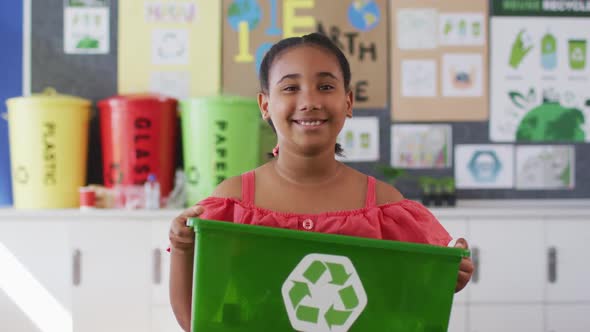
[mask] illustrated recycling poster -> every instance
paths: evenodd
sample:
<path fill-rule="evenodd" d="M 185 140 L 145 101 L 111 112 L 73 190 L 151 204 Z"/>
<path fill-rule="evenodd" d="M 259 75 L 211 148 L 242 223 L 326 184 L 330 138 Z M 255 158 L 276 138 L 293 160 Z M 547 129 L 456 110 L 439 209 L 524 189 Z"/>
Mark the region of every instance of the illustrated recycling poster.
<path fill-rule="evenodd" d="M 590 1 L 496 1 L 492 12 L 491 25 L 491 72 L 490 131 L 490 139 L 495 142 L 590 142 L 590 61 L 588 47 L 590 40 Z"/>
<path fill-rule="evenodd" d="M 345 162 L 363 162 L 378 161 L 380 157 L 379 150 L 379 119 L 376 117 L 355 117 L 346 120 L 343 128 L 338 136 L 337 141 L 342 147 L 344 151 L 344 156 L 336 158 Z"/>
<path fill-rule="evenodd" d="M 415 169 L 421 169 L 434 168 L 438 169 L 451 167 L 452 163 L 452 128 L 450 125 L 442 124 L 429 125 L 425 124 L 394 124 L 391 128 L 391 163 L 394 168 Z"/>
<path fill-rule="evenodd" d="M 328 36 L 339 46 L 350 62 L 352 74 L 351 88 L 355 97 L 355 109 L 385 109 L 388 101 L 387 46 L 383 41 L 387 40 L 387 0 L 223 0 L 222 18 L 223 22 L 223 56 L 222 89 L 224 94 L 254 97 L 260 90 L 258 82 L 258 70 L 263 57 L 273 44 L 284 38 L 298 36 L 314 32 L 320 32 Z"/>
<path fill-rule="evenodd" d="M 391 116 L 394 121 L 417 121 L 430 122 L 463 121 L 484 121 L 488 119 L 488 73 L 487 46 L 488 0 L 462 0 L 448 1 L 426 0 L 422 1 L 406 0 L 390 1 L 390 10 L 391 106 Z"/>
<path fill-rule="evenodd" d="M 484 145 L 470 144 L 460 144 L 455 146 L 455 162 L 454 166 L 456 185 L 457 189 L 510 189 L 514 187 L 514 146 L 507 144 L 488 144 Z"/>
<path fill-rule="evenodd" d="M 110 0 L 64 0 L 64 44 L 64 52 L 67 54 L 108 54 L 110 49 L 110 19 L 109 12 Z"/>
<path fill-rule="evenodd" d="M 134 1 L 119 1 L 118 83 L 118 93 L 137 93 L 154 92 L 180 99 L 218 94 L 220 89 L 221 43 L 220 2 L 207 0 L 162 0 L 158 1 L 134 0 Z"/>
<path fill-rule="evenodd" d="M 516 190 L 540 190 L 563 189 L 573 189 L 575 186 L 575 151 L 573 146 L 517 146 L 516 151 Z"/>

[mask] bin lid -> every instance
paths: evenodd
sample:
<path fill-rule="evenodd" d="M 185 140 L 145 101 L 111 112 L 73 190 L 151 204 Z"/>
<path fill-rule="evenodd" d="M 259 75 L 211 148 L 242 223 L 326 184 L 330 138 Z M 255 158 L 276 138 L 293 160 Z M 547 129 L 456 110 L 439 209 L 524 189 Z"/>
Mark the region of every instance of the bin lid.
<path fill-rule="evenodd" d="M 75 106 L 90 107 L 92 101 L 80 97 L 58 93 L 54 88 L 49 87 L 44 89 L 41 93 L 36 94 L 32 94 L 29 96 L 24 96 L 11 98 L 6 101 L 9 108 L 19 106 L 27 106 L 33 108 L 59 104 L 63 106 Z"/>
<path fill-rule="evenodd" d="M 180 102 L 182 108 L 190 108 L 194 106 L 207 105 L 234 106 L 245 106 L 249 107 L 253 105 L 257 105 L 257 99 L 238 96 L 228 95 L 219 95 L 217 96 L 212 96 L 191 98 L 182 100 Z M 238 109 L 236 108 L 230 108 L 233 109 Z"/>
<path fill-rule="evenodd" d="M 129 107 L 143 107 L 156 104 L 168 104 L 173 107 L 179 102 L 175 99 L 161 94 L 153 93 L 146 93 L 142 94 L 132 94 L 118 95 L 107 98 L 100 101 L 98 103 L 99 108 L 122 108 L 126 109 Z"/>

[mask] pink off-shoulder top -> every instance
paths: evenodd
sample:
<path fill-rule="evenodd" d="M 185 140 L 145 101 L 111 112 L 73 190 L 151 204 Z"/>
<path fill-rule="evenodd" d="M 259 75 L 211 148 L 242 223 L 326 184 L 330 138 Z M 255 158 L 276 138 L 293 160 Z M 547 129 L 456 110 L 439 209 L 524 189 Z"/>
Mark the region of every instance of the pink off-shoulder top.
<path fill-rule="evenodd" d="M 255 174 L 253 170 L 242 175 L 242 199 L 214 197 L 209 197 L 198 203 L 205 209 L 199 218 L 214 220 L 306 231 L 346 235 L 370 238 L 429 244 L 447 246 L 452 238 L 430 211 L 418 202 L 406 199 L 396 202 L 376 206 L 376 181 L 374 177 L 368 176 L 366 202 L 363 208 L 353 210 L 337 211 L 314 214 L 303 214 L 279 212 L 259 207 L 254 204 L 255 182 Z"/>

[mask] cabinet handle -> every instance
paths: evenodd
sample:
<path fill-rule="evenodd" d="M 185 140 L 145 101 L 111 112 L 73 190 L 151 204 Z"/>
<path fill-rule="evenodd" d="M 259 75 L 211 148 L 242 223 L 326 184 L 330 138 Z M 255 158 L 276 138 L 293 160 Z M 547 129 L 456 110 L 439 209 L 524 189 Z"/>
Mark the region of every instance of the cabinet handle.
<path fill-rule="evenodd" d="M 471 250 L 472 257 L 472 261 L 474 266 L 474 271 L 472 277 L 472 281 L 473 283 L 477 283 L 479 281 L 479 277 L 480 273 L 479 274 L 480 268 L 480 251 L 478 247 L 472 247 Z"/>
<path fill-rule="evenodd" d="M 551 283 L 556 283 L 557 279 L 557 249 L 554 247 L 550 247 L 547 252 L 548 258 L 548 281 Z"/>
<path fill-rule="evenodd" d="M 161 249 L 157 248 L 153 250 L 153 283 L 158 285 L 161 283 L 162 275 L 161 277 L 162 271 L 162 258 Z"/>
<path fill-rule="evenodd" d="M 81 283 L 81 266 L 82 254 L 80 250 L 76 249 L 73 254 L 73 285 L 78 287 Z"/>

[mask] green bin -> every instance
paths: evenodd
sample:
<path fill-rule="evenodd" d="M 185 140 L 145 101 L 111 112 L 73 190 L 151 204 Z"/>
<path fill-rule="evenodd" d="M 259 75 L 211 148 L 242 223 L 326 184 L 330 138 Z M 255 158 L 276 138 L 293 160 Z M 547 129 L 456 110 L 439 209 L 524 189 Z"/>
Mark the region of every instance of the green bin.
<path fill-rule="evenodd" d="M 238 175 L 255 168 L 260 164 L 260 137 L 261 117 L 256 100 L 238 97 L 217 96 L 189 99 L 180 101 L 184 164 L 187 182 L 187 204 L 192 205 L 210 195 L 218 184 L 227 178 Z"/>
<path fill-rule="evenodd" d="M 196 219 L 190 219 L 196 233 L 192 314 L 192 332 L 234 331 L 238 332 L 283 331 L 332 332 L 363 331 L 443 332 L 447 331 L 460 260 L 469 255 L 469 251 L 463 249 L 308 232 Z"/>

